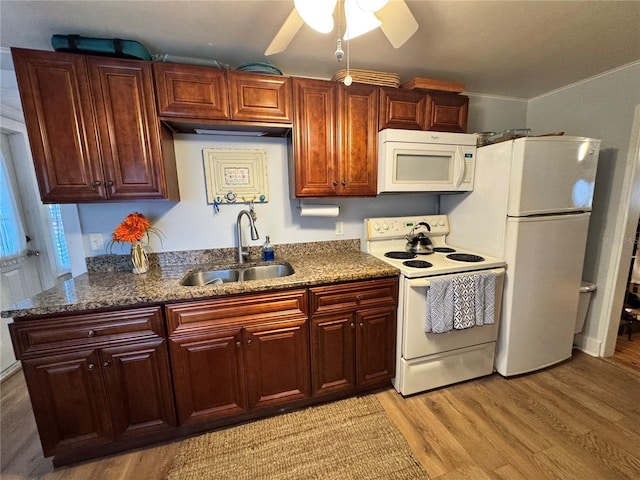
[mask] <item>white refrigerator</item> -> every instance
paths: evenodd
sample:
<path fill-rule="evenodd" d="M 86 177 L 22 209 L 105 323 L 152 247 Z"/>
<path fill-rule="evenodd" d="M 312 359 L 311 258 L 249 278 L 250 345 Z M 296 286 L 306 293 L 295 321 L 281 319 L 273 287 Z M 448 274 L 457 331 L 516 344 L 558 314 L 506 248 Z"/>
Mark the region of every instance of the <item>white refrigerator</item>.
<path fill-rule="evenodd" d="M 477 148 L 474 188 L 469 194 L 440 196 L 441 212 L 449 215 L 451 233 L 447 239 L 448 243 L 505 259 L 507 266 L 502 313 L 496 349 L 495 369 L 503 376 L 523 374 L 561 362 L 571 356 L 574 332 L 599 149 L 601 140 L 580 137 L 528 137 Z"/>

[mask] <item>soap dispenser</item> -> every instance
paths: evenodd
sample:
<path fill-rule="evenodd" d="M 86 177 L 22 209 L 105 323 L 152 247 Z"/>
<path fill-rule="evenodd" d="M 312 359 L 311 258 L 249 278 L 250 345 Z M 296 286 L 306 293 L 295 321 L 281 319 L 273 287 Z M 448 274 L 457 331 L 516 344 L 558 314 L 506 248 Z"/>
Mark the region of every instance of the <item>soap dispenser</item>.
<path fill-rule="evenodd" d="M 275 252 L 273 247 L 270 242 L 270 238 L 267 234 L 266 238 L 262 251 L 262 259 L 265 261 L 271 261 L 275 260 Z"/>

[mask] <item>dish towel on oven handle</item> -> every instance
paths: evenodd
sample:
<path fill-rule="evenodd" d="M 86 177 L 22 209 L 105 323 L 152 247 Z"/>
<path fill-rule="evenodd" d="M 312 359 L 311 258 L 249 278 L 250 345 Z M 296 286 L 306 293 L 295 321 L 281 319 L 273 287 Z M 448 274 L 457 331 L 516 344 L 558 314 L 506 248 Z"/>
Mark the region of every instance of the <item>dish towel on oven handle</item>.
<path fill-rule="evenodd" d="M 427 291 L 427 312 L 425 326 L 425 333 L 444 333 L 454 330 L 459 330 L 494 323 L 495 305 L 495 272 L 480 272 L 474 274 L 458 276 L 447 279 L 435 279 L 431 281 Z"/>

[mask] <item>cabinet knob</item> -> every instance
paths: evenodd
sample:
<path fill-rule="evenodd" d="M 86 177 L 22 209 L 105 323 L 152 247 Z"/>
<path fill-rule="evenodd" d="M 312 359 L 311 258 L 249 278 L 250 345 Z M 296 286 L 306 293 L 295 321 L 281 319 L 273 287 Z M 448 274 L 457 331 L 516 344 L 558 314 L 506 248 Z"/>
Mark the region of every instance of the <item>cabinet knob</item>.
<path fill-rule="evenodd" d="M 334 187 L 338 185 L 338 183 L 335 179 L 333 182 L 333 185 Z"/>
<path fill-rule="evenodd" d="M 353 328 L 354 328 L 354 322 L 350 322 L 350 327 Z"/>
<path fill-rule="evenodd" d="M 88 337 L 94 337 L 95 335 L 95 331 L 91 330 L 90 329 L 87 333 Z"/>
<path fill-rule="evenodd" d="M 341 183 L 342 186 L 345 186 L 346 185 L 346 181 L 344 180 L 342 180 Z"/>
<path fill-rule="evenodd" d="M 363 322 L 360 322 L 359 325 L 362 329 L 364 325 Z"/>
<path fill-rule="evenodd" d="M 90 362 L 87 366 L 88 370 L 92 370 L 95 369 L 95 364 L 91 363 Z"/>
<path fill-rule="evenodd" d="M 251 344 L 252 342 L 251 338 L 250 340 L 249 338 L 247 341 L 247 344 Z"/>
<path fill-rule="evenodd" d="M 237 347 L 241 347 L 241 342 L 239 341 L 237 341 L 236 344 Z"/>
<path fill-rule="evenodd" d="M 103 367 L 107 367 L 111 366 L 111 362 L 107 360 L 107 362 L 106 360 L 103 364 Z"/>
<path fill-rule="evenodd" d="M 105 182 L 105 185 L 108 187 L 112 187 L 114 184 L 114 182 L 112 181 L 109 181 Z"/>
<path fill-rule="evenodd" d="M 98 180 L 94 180 L 91 184 L 91 186 L 94 190 L 95 189 L 100 186 L 102 182 Z"/>
<path fill-rule="evenodd" d="M 359 303 L 361 301 L 361 297 L 360 295 L 356 295 L 356 297 L 355 297 L 357 302 Z"/>

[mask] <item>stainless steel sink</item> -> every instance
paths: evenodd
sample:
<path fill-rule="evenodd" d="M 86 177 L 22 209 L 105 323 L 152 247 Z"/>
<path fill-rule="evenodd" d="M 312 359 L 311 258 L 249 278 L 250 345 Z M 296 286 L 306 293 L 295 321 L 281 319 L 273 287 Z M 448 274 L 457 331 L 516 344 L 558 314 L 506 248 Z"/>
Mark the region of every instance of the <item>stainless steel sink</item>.
<path fill-rule="evenodd" d="M 294 269 L 289 263 L 283 262 L 283 263 L 264 265 L 259 265 L 245 268 L 241 267 L 226 269 L 221 269 L 190 273 L 181 280 L 181 285 L 186 286 L 203 286 L 205 285 L 243 281 L 260 280 L 289 276 L 294 273 Z"/>
<path fill-rule="evenodd" d="M 283 277 L 288 276 L 294 273 L 293 267 L 287 263 L 281 264 L 263 265 L 246 268 L 242 272 L 242 280 L 244 281 Z"/>
<path fill-rule="evenodd" d="M 239 270 L 233 269 L 219 269 L 221 270 L 216 270 L 197 272 L 192 273 L 183 278 L 181 284 L 185 286 L 201 286 L 209 284 L 236 282 L 239 280 Z"/>

